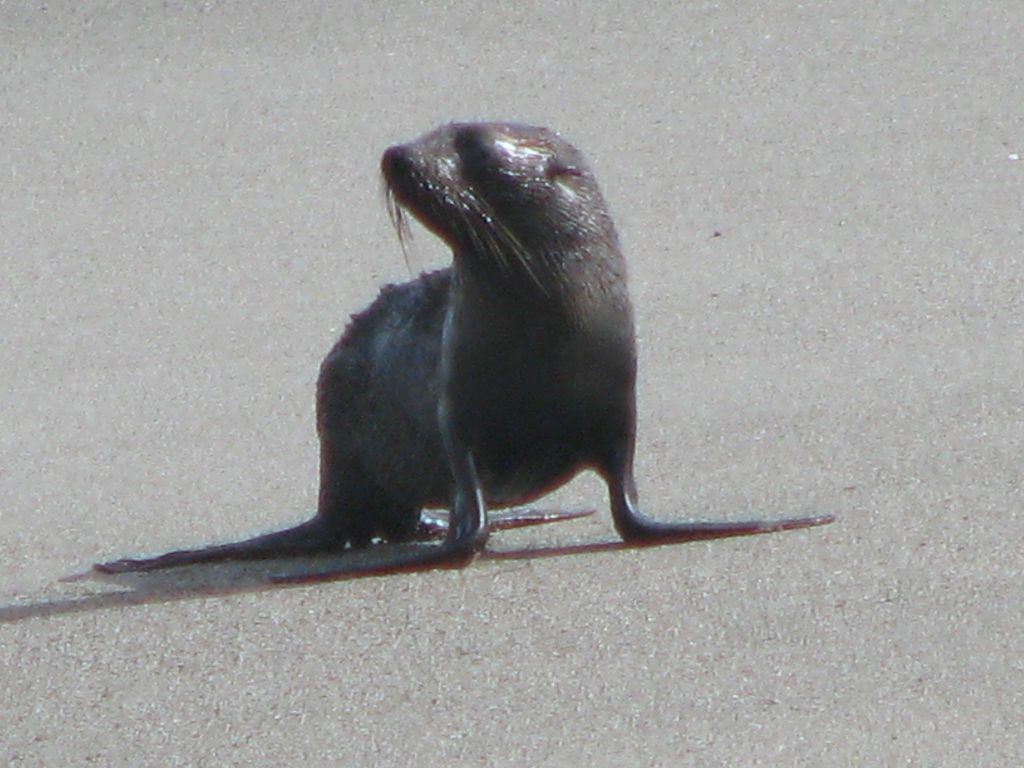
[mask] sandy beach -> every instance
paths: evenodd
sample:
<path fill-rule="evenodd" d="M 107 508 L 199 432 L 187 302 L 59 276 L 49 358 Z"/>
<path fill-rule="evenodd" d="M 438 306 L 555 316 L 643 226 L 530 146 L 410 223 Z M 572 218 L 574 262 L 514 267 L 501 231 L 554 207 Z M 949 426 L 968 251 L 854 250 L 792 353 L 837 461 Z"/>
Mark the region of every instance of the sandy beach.
<path fill-rule="evenodd" d="M 372 10 L 337 4 L 10 3 L 0 6 L 0 233 L 2 237 L 0 497 L 0 764 L 16 766 L 690 766 L 1018 766 L 1024 763 L 1024 78 L 1024 46 L 1017 4 L 726 4 L 465 4 L 428 1 Z M 603 483 L 584 475 L 544 501 L 546 508 L 596 508 L 595 517 L 494 535 L 487 555 L 463 571 L 415 573 L 288 588 L 263 585 L 260 568 L 185 569 L 152 577 L 65 580 L 100 560 L 237 538 L 306 519 L 316 506 L 317 454 L 313 407 L 318 364 L 346 324 L 381 288 L 450 261 L 437 239 L 419 226 L 404 256 L 384 206 L 378 159 L 385 148 L 452 119 L 506 119 L 555 127 L 588 155 L 619 227 L 629 264 L 640 351 L 638 477 L 644 509 L 660 519 L 735 519 L 835 513 L 836 524 L 807 531 L 642 550 L 584 547 L 615 540 Z"/>

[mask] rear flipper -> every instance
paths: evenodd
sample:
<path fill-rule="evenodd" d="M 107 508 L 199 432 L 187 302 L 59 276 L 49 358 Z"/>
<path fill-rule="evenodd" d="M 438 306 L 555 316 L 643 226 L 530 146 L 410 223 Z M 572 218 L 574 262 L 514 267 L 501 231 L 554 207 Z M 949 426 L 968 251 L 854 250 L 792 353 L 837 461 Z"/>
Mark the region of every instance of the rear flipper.
<path fill-rule="evenodd" d="M 583 509 L 572 510 L 510 509 L 488 513 L 488 526 L 491 531 L 515 529 L 553 522 L 567 521 L 589 516 L 594 514 L 595 510 Z M 449 530 L 449 513 L 445 510 L 424 510 L 421 514 L 416 536 L 417 540 L 426 540 L 444 538 Z"/>
<path fill-rule="evenodd" d="M 303 556 L 342 550 L 346 540 L 338 538 L 332 529 L 318 517 L 291 528 L 255 537 L 246 540 L 188 550 L 174 551 L 150 558 L 138 559 L 124 559 L 94 564 L 93 569 L 101 573 L 112 574 L 141 572 L 196 564 L 229 561 L 268 559 L 279 557 Z"/>

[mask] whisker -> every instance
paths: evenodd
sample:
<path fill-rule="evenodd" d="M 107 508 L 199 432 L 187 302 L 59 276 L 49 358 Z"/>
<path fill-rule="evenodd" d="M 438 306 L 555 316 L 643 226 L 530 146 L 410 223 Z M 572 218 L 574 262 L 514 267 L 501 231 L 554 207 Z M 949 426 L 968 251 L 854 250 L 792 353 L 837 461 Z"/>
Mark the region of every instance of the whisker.
<path fill-rule="evenodd" d="M 385 193 L 385 204 L 389 218 L 398 238 L 407 270 L 412 273 L 408 244 L 412 241 L 413 235 L 409 220 L 404 208 L 390 186 L 386 184 Z"/>

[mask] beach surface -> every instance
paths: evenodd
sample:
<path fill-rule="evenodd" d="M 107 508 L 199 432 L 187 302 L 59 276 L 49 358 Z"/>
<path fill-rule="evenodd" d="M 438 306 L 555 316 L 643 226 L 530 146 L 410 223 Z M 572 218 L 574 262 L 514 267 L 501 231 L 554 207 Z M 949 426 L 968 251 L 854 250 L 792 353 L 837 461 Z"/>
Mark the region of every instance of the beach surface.
<path fill-rule="evenodd" d="M 0 365 L 0 763 L 15 766 L 379 765 L 384 766 L 1018 766 L 1024 763 L 1024 109 L 1024 50 L 1017 4 L 730 4 L 508 3 L 481 7 L 430 1 L 354 10 L 348 3 L 57 3 L 0 5 L 0 236 L 3 242 Z M 587 547 L 616 540 L 602 483 L 585 475 L 542 502 L 544 507 L 597 509 L 592 518 L 494 535 L 487 555 L 463 571 L 415 573 L 288 588 L 265 586 L 266 566 L 187 569 L 145 578 L 67 580 L 97 561 L 237 538 L 304 520 L 315 508 L 318 458 L 312 405 L 318 365 L 349 319 L 387 284 L 448 263 L 448 253 L 420 226 L 404 256 L 384 207 L 378 160 L 383 149 L 453 119 L 513 120 L 555 127 L 589 156 L 621 232 L 636 307 L 640 356 L 637 478 L 644 509 L 660 519 L 732 519 L 835 513 L 835 524 L 805 531 L 643 550 Z"/>

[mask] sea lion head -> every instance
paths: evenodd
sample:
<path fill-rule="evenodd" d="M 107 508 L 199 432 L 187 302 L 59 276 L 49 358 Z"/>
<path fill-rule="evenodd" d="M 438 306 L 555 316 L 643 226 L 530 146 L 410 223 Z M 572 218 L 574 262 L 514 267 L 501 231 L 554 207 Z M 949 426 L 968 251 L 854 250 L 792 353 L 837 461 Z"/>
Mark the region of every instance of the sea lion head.
<path fill-rule="evenodd" d="M 462 255 L 490 257 L 497 265 L 530 268 L 538 262 L 588 250 L 588 243 L 599 242 L 617 247 L 617 236 L 595 178 L 582 153 L 555 132 L 546 128 L 507 123 L 449 123 L 411 142 L 390 147 L 382 157 L 382 171 L 388 191 L 389 209 L 401 236 L 405 228 L 403 211 L 408 211 L 451 246 L 457 258 Z"/>

